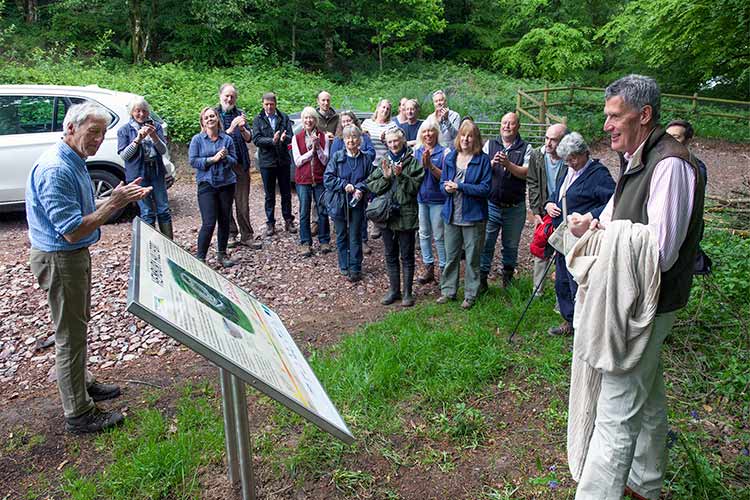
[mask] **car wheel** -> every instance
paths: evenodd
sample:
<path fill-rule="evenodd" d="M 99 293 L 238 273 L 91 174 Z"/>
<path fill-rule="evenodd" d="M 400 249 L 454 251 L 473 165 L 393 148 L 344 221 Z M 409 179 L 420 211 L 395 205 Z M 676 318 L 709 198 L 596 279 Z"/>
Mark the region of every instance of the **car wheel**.
<path fill-rule="evenodd" d="M 89 172 L 92 182 L 95 197 L 96 201 L 108 199 L 114 189 L 122 180 L 115 175 L 105 170 L 90 170 Z M 125 209 L 124 208 L 115 212 L 108 221 L 108 223 L 112 223 L 121 217 Z"/>

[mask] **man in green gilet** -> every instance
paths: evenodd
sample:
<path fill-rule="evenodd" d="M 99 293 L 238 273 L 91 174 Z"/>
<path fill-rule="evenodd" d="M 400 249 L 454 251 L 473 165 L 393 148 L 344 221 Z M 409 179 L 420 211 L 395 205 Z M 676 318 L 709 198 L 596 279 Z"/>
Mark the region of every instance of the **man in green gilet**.
<path fill-rule="evenodd" d="M 595 426 L 576 493 L 576 499 L 620 499 L 625 492 L 633 498 L 659 499 L 666 465 L 666 400 L 660 352 L 663 341 L 670 332 L 677 310 L 685 306 L 689 296 L 695 258 L 702 229 L 703 201 L 703 180 L 687 149 L 659 126 L 660 110 L 660 91 L 655 79 L 638 75 L 630 75 L 613 82 L 605 91 L 605 132 L 609 133 L 612 149 L 621 154 L 621 175 L 612 198 L 598 220 L 591 220 L 591 216 L 569 216 L 569 228 L 578 237 L 591 227 L 606 227 L 610 221 L 625 219 L 646 225 L 658 242 L 661 283 L 658 303 L 650 337 L 639 362 L 633 369 L 623 374 L 602 373 L 601 391 L 597 401 Z"/>

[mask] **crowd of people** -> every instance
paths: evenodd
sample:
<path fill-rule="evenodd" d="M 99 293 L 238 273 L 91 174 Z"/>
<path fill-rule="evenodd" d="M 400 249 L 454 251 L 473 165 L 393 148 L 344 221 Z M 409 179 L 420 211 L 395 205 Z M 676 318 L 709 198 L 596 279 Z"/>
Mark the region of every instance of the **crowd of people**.
<path fill-rule="evenodd" d="M 659 351 L 679 309 L 686 304 L 702 231 L 703 199 L 707 175 L 705 167 L 685 146 L 694 134 L 689 122 L 673 121 L 665 129 L 659 125 L 660 93 L 655 80 L 634 74 L 612 83 L 605 92 L 605 132 L 621 158 L 620 178 L 615 182 L 606 166 L 593 157 L 583 136 L 558 123 L 547 127 L 543 146 L 535 149 L 521 137 L 519 118 L 513 111 L 503 115 L 498 136 L 484 140 L 475 121 L 448 108 L 445 91 L 432 93 L 435 111 L 421 121 L 418 101 L 403 97 L 394 118 L 389 100 L 380 100 L 372 116 L 361 123 L 354 112 L 333 110 L 329 92 L 319 93 L 316 106 L 302 109 L 300 131 L 294 134 L 292 120 L 278 108 L 275 93 L 263 94 L 261 111 L 251 120 L 236 106 L 238 94 L 234 84 L 221 85 L 218 105 L 200 110 L 200 131 L 190 141 L 189 162 L 194 169 L 202 224 L 198 234 L 196 257 L 205 262 L 215 229 L 217 262 L 224 267 L 235 266 L 226 249 L 241 245 L 258 250 L 265 242 L 255 234 L 249 217 L 250 141 L 256 146 L 265 199 L 265 237 L 274 235 L 277 186 L 286 233 L 299 235 L 299 256 L 311 258 L 316 235 L 320 254 L 330 253 L 333 230 L 340 274 L 353 283 L 361 280 L 368 239 L 382 237 L 389 288 L 380 303 L 413 307 L 417 241 L 423 268 L 416 280 L 421 284 L 439 281 L 438 304 L 458 300 L 461 261 L 465 261 L 463 309 L 470 309 L 488 286 L 497 239 L 501 237 L 501 286 L 512 286 L 518 263 L 519 243 L 527 215 L 527 197 L 535 228 L 532 246 L 535 293 L 542 293 L 547 270 L 555 264 L 555 293 L 563 324 L 549 330 L 552 334 L 575 336 L 573 373 L 579 357 L 595 367 L 600 360 L 628 363 L 630 370 L 602 370 L 583 394 L 591 393 L 595 411 L 587 414 L 593 430 L 585 434 L 584 461 L 569 457 L 580 499 L 620 498 L 625 490 L 634 498 L 658 498 L 664 472 L 665 398 Z M 165 139 L 160 125 L 149 118 L 150 105 L 140 97 L 129 104 L 131 120 L 118 131 L 118 150 L 126 164 L 126 180 L 97 208 L 84 162 L 100 147 L 110 118 L 108 113 L 91 102 L 71 107 L 64 120 L 64 137 L 34 165 L 27 187 L 26 202 L 31 249 L 31 268 L 48 297 L 55 329 L 57 378 L 68 431 L 75 433 L 96 432 L 121 423 L 123 415 L 100 410 L 94 402 L 119 396 L 119 387 L 97 382 L 86 370 L 86 332 L 90 310 L 91 264 L 88 247 L 99 240 L 100 227 L 120 208 L 137 201 L 143 219 L 171 239 L 173 230 L 164 178 Z M 592 351 L 597 342 L 591 318 L 574 317 L 582 296 L 600 298 L 602 307 L 627 308 L 617 286 L 587 286 L 586 294 L 578 294 L 578 285 L 587 279 L 574 255 L 606 246 L 610 235 L 626 250 L 601 257 L 608 268 L 636 281 L 644 271 L 623 256 L 643 251 L 643 262 L 651 254 L 657 298 L 620 311 L 626 323 L 638 311 L 639 353 Z M 299 229 L 292 214 L 291 164 L 299 203 Z M 620 333 L 608 310 L 595 330 Z M 581 436 L 569 430 L 569 454 Z M 594 299 L 586 300 L 587 312 L 600 306 Z"/>

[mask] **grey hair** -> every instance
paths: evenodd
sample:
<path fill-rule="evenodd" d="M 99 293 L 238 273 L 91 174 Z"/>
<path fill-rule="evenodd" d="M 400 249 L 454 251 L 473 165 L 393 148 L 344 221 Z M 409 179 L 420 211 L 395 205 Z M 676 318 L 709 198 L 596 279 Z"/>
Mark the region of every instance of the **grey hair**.
<path fill-rule="evenodd" d="M 432 98 L 433 100 L 436 96 L 441 95 L 447 99 L 447 97 L 444 91 L 442 90 L 437 90 L 432 93 Z"/>
<path fill-rule="evenodd" d="M 644 106 L 649 105 L 652 109 L 652 123 L 658 123 L 660 118 L 660 100 L 661 96 L 659 87 L 656 81 L 650 77 L 636 74 L 632 74 L 621 78 L 610 84 L 605 90 L 605 101 L 613 97 L 618 96 L 622 98 L 626 105 L 633 109 L 640 111 Z"/>
<path fill-rule="evenodd" d="M 402 145 L 406 143 L 406 137 L 404 132 L 399 126 L 395 126 L 387 129 L 385 133 L 385 137 L 392 136 L 397 136 L 399 139 Z"/>
<path fill-rule="evenodd" d="M 150 105 L 143 96 L 136 95 L 128 102 L 127 107 L 127 111 L 129 115 L 132 115 L 133 110 L 136 108 L 141 108 L 147 110 L 150 114 L 152 110 Z"/>
<path fill-rule="evenodd" d="M 347 126 L 342 130 L 342 138 L 351 137 L 361 138 L 362 132 L 360 128 L 355 125 L 351 124 Z"/>
<path fill-rule="evenodd" d="M 300 118 L 303 119 L 309 116 L 309 117 L 313 117 L 315 120 L 315 128 L 318 128 L 319 125 L 318 114 L 314 107 L 308 106 L 304 108 L 303 109 L 300 114 Z"/>
<path fill-rule="evenodd" d="M 425 131 L 431 129 L 435 131 L 436 135 L 436 140 L 440 133 L 440 129 L 439 124 L 432 114 L 426 119 L 424 120 L 419 129 L 417 133 L 416 143 L 414 147 L 416 149 L 423 145 L 422 140 L 422 136 Z"/>
<path fill-rule="evenodd" d="M 78 129 L 82 124 L 91 119 L 96 120 L 102 120 L 106 122 L 107 126 L 112 122 L 112 116 L 108 111 L 100 105 L 90 101 L 74 105 L 69 108 L 64 118 L 63 125 L 64 135 L 67 135 L 68 126 L 72 124 L 74 129 Z"/>
<path fill-rule="evenodd" d="M 224 83 L 220 86 L 219 91 L 219 97 L 227 88 L 231 87 L 234 91 L 236 96 L 238 93 L 236 86 L 232 83 Z"/>
<path fill-rule="evenodd" d="M 563 160 L 565 160 L 572 154 L 587 154 L 589 151 L 589 147 L 579 132 L 571 132 L 562 138 L 556 149 L 557 156 Z"/>

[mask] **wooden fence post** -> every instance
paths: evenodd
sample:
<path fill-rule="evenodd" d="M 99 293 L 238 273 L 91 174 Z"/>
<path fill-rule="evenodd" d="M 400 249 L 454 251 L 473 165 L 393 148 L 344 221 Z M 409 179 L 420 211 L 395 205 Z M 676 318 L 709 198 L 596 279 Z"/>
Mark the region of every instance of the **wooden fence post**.
<path fill-rule="evenodd" d="M 697 93 L 694 93 L 692 97 L 692 107 L 691 111 L 693 115 L 694 114 L 697 112 L 698 97 Z"/>
<path fill-rule="evenodd" d="M 522 102 L 521 89 L 517 89 L 516 109 L 516 113 L 519 117 L 520 120 L 520 111 L 522 108 Z"/>
<path fill-rule="evenodd" d="M 548 100 L 548 89 L 546 86 L 544 89 L 542 103 L 540 107 L 539 114 L 539 123 L 546 123 L 547 106 Z"/>

